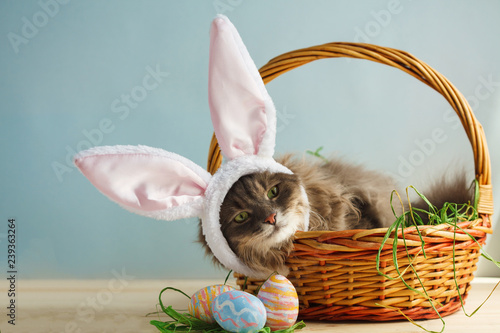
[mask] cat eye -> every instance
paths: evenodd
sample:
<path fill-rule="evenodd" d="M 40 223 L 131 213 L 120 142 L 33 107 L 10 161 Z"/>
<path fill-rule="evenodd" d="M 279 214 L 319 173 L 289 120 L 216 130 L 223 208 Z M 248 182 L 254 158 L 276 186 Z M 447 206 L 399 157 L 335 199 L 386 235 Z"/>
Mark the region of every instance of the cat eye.
<path fill-rule="evenodd" d="M 249 218 L 249 214 L 246 212 L 242 212 L 238 214 L 234 219 L 235 222 L 240 223 L 241 223 L 245 221 Z"/>
<path fill-rule="evenodd" d="M 278 194 L 278 187 L 276 186 L 274 186 L 268 191 L 267 196 L 270 200 L 271 199 L 275 198 Z"/>

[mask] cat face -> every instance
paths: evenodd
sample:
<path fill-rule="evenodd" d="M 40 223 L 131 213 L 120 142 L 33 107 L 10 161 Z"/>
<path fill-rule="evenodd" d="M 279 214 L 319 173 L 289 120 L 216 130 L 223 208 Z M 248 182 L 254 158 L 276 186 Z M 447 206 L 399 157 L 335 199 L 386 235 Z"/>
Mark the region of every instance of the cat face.
<path fill-rule="evenodd" d="M 221 230 L 231 248 L 246 264 L 255 269 L 263 270 L 265 268 L 279 271 L 284 269 L 284 261 L 286 256 L 291 249 L 293 236 L 296 231 L 304 228 L 304 221 L 308 206 L 302 194 L 299 177 L 293 174 L 262 172 L 243 176 L 231 187 L 222 204 L 220 214 Z"/>

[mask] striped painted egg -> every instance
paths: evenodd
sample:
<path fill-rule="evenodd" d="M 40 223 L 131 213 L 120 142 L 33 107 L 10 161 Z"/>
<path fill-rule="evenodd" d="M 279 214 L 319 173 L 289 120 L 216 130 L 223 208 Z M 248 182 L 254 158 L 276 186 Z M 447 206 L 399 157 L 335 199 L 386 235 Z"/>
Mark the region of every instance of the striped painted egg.
<path fill-rule="evenodd" d="M 232 290 L 236 290 L 232 287 L 227 285 L 212 285 L 201 289 L 192 295 L 191 300 L 188 306 L 188 312 L 193 316 L 208 323 L 216 323 L 212 315 L 211 306 L 214 299 L 219 295 L 226 292 Z"/>
<path fill-rule="evenodd" d="M 233 290 L 222 294 L 216 297 L 212 304 L 212 312 L 214 317 L 217 322 L 224 330 L 237 333 L 253 333 L 262 329 L 266 322 L 266 310 L 262 302 L 255 296 L 246 292 L 237 290 Z"/>
<path fill-rule="evenodd" d="M 270 327 L 272 331 L 286 329 L 294 325 L 297 319 L 299 308 L 299 302 L 296 290 L 292 283 L 284 276 L 276 274 L 271 277 L 263 284 L 258 293 L 257 297 L 261 300 L 265 307 L 267 312 L 267 319 L 266 326 Z"/>

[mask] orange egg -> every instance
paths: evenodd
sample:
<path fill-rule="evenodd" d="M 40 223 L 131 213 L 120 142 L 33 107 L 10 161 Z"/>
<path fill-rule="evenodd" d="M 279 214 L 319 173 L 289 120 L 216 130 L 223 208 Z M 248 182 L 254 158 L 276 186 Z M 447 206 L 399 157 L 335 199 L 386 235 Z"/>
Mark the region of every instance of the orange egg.
<path fill-rule="evenodd" d="M 261 300 L 265 307 L 267 312 L 267 319 L 266 326 L 270 327 L 272 331 L 286 329 L 294 325 L 297 319 L 299 310 L 299 302 L 296 290 L 292 283 L 285 277 L 277 274 L 268 279 L 262 286 L 259 291 L 257 297 Z"/>

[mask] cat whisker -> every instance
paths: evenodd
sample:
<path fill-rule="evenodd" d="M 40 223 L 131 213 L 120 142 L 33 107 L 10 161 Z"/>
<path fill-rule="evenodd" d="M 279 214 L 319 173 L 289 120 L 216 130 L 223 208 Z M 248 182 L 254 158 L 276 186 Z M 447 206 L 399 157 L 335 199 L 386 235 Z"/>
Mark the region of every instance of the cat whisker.
<path fill-rule="evenodd" d="M 321 224 L 313 224 L 316 225 L 328 225 L 328 223 L 324 217 L 322 215 L 311 209 L 310 212 L 310 213 L 315 215 L 321 222 Z"/>

